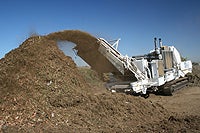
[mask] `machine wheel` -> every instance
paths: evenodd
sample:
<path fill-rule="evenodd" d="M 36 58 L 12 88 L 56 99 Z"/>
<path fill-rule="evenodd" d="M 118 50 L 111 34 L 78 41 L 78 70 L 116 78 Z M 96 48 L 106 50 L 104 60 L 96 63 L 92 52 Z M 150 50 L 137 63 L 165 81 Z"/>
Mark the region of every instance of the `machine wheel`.
<path fill-rule="evenodd" d="M 188 81 L 191 83 L 194 83 L 195 76 L 192 74 L 190 73 L 185 76 L 188 77 Z"/>
<path fill-rule="evenodd" d="M 175 85 L 171 85 L 171 86 L 164 87 L 163 92 L 163 94 L 168 96 L 172 96 L 174 91 Z"/>
<path fill-rule="evenodd" d="M 147 94 L 143 94 L 142 97 L 144 97 L 146 100 L 149 96 L 149 93 L 145 93 Z"/>

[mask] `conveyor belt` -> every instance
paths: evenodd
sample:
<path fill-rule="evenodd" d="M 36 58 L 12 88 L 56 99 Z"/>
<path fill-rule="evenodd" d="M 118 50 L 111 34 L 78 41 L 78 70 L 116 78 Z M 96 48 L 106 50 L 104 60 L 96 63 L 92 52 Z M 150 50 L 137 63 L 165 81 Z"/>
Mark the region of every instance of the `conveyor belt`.
<path fill-rule="evenodd" d="M 121 58 L 122 56 L 121 54 L 105 41 L 100 40 L 96 38 L 85 32 L 80 31 L 76 30 L 66 30 L 64 31 L 52 33 L 46 36 L 48 40 L 49 39 L 57 41 L 69 41 L 75 43 L 76 45 L 75 49 L 79 52 L 76 53 L 87 63 L 91 66 L 91 68 L 99 73 L 106 73 L 111 72 L 116 75 L 123 77 L 127 77 L 133 79 L 137 78 L 142 76 L 142 75 L 138 69 L 130 64 L 127 65 L 130 67 L 125 67 L 125 61 Z"/>

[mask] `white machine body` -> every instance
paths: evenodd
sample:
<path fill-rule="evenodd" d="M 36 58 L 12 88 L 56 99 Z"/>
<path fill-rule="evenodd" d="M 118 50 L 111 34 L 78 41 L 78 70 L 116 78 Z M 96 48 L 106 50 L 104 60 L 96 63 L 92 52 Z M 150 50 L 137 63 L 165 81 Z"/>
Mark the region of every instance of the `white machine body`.
<path fill-rule="evenodd" d="M 191 73 L 192 71 L 192 62 L 188 60 L 189 61 L 181 61 L 181 56 L 177 49 L 173 46 L 163 46 L 160 38 L 159 41 L 159 47 L 157 47 L 157 42 L 156 37 L 154 41 L 155 43 L 155 49 L 153 50 L 148 54 L 140 56 L 132 56 L 134 57 L 123 56 L 117 49 L 119 41 L 118 39 L 113 45 L 112 45 L 102 38 L 98 39 L 100 46 L 98 50 L 104 57 L 108 59 L 111 64 L 118 70 L 121 75 L 125 77 L 130 77 L 123 82 L 112 84 L 110 87 L 112 91 L 117 88 L 127 88 L 132 89 L 133 92 L 137 93 L 146 94 L 148 89 L 151 88 L 155 88 L 155 89 L 167 83 L 168 82 L 178 79 L 185 76 L 187 73 Z"/>

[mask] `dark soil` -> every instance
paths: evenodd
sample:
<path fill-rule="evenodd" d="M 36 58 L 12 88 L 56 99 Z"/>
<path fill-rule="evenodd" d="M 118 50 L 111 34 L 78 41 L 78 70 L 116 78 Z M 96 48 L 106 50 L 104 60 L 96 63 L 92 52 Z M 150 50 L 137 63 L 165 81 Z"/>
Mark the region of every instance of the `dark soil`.
<path fill-rule="evenodd" d="M 64 31 L 60 32 L 52 33 L 46 36 L 38 36 L 30 37 L 17 48 L 5 55 L 5 57 L 0 60 L 0 126 L 1 132 L 14 132 L 12 133 L 21 132 L 90 132 L 161 132 L 200 132 L 199 128 L 200 118 L 195 115 L 191 116 L 175 115 L 171 115 L 171 112 L 162 106 L 162 103 L 156 102 L 139 97 L 116 93 L 111 93 L 103 87 L 103 83 L 100 79 L 97 73 L 89 69 L 78 68 L 71 58 L 65 55 L 58 47 L 56 42 L 65 40 L 75 42 L 82 49 L 88 49 L 85 44 L 90 44 L 88 47 L 95 47 L 96 39 L 87 33 L 79 31 Z M 97 61 L 91 58 L 90 64 Z M 101 69 L 95 66 L 95 68 L 101 70 Z"/>

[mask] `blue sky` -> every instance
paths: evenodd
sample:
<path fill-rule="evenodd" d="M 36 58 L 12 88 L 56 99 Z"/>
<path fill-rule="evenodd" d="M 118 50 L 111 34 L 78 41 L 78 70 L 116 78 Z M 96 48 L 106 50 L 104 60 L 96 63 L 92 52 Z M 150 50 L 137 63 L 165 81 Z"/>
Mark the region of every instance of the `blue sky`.
<path fill-rule="evenodd" d="M 20 0 L 16 1 L 10 0 L 2 0 L 0 6 L 0 59 L 11 50 L 18 47 L 26 38 L 30 36 L 31 32 L 35 32 L 42 35 L 61 30 L 74 29 L 82 30 L 88 32 L 97 37 L 102 37 L 109 40 L 121 38 L 119 50 L 122 54 L 126 54 L 130 56 L 135 55 L 139 55 L 147 53 L 153 48 L 153 37 L 162 38 L 163 44 L 170 45 L 174 45 L 180 52 L 183 56 L 194 61 L 200 61 L 200 0 L 69 0 L 50 0 Z"/>

